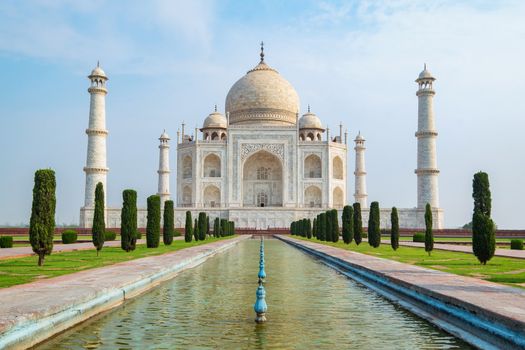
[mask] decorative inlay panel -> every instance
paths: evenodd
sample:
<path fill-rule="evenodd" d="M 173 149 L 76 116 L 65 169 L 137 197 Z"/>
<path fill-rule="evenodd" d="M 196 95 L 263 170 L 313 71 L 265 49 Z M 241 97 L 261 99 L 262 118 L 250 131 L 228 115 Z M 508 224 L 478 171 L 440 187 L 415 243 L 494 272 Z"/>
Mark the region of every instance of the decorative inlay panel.
<path fill-rule="evenodd" d="M 258 151 L 263 150 L 267 151 L 275 155 L 282 161 L 284 161 L 284 144 L 269 144 L 263 143 L 251 144 L 247 144 L 243 143 L 241 146 L 241 163 L 250 155 Z"/>

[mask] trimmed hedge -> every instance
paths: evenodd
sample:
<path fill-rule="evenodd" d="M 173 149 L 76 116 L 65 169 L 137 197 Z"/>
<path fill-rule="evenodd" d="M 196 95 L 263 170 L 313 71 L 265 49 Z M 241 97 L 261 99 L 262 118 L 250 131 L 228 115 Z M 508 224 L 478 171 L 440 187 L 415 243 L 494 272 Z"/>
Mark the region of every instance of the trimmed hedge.
<path fill-rule="evenodd" d="M 11 236 L 0 236 L 0 248 L 12 248 L 13 246 L 13 237 Z"/>
<path fill-rule="evenodd" d="M 173 236 L 176 237 L 182 236 L 182 233 L 180 231 L 176 230 L 174 230 L 174 232 Z"/>
<path fill-rule="evenodd" d="M 425 243 L 425 233 L 419 232 L 414 234 L 413 235 L 413 242 Z"/>
<path fill-rule="evenodd" d="M 78 236 L 76 231 L 72 230 L 67 230 L 63 232 L 62 233 L 62 243 L 65 244 L 69 244 L 76 243 L 77 241 Z"/>
<path fill-rule="evenodd" d="M 112 241 L 116 240 L 116 233 L 111 231 L 106 231 L 104 235 L 104 240 L 107 241 Z"/>
<path fill-rule="evenodd" d="M 140 231 L 136 231 L 135 234 L 136 241 L 137 240 L 142 239 L 142 233 Z"/>
<path fill-rule="evenodd" d="M 511 242 L 510 249 L 515 250 L 523 250 L 523 240 L 519 239 L 512 239 Z"/>

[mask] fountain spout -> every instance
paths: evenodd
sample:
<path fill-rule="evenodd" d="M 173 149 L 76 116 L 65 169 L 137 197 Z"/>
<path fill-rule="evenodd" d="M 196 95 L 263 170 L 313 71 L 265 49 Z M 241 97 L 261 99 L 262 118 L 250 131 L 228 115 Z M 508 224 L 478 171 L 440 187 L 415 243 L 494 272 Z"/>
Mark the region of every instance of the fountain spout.
<path fill-rule="evenodd" d="M 265 289 L 263 285 L 266 275 L 264 267 L 265 262 L 264 259 L 264 243 L 261 237 L 260 252 L 260 260 L 258 278 L 258 287 L 256 293 L 256 301 L 254 305 L 254 310 L 256 314 L 255 322 L 262 323 L 266 321 L 266 317 L 265 317 L 267 309 L 267 305 L 265 299 L 266 293 Z"/>

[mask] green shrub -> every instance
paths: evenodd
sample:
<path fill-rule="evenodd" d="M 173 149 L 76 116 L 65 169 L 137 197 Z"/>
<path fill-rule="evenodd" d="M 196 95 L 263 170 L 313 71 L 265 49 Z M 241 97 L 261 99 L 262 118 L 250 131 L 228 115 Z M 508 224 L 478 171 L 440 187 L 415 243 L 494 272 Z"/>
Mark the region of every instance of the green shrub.
<path fill-rule="evenodd" d="M 510 249 L 515 250 L 523 250 L 523 240 L 519 239 L 513 239 L 511 240 Z"/>
<path fill-rule="evenodd" d="M 186 212 L 185 231 L 185 242 L 191 242 L 192 240 L 193 231 L 192 222 L 192 216 L 190 211 L 188 211 Z"/>
<path fill-rule="evenodd" d="M 55 224 L 56 197 L 55 193 L 56 189 L 56 181 L 54 171 L 50 169 L 44 169 L 36 171 L 34 179 L 33 197 L 31 214 L 29 232 L 29 238 L 33 250 L 38 256 L 38 266 L 43 266 L 45 255 L 50 255 L 53 249 L 53 243 Z"/>
<path fill-rule="evenodd" d="M 104 190 L 103 185 L 100 181 L 96 186 L 95 195 L 95 204 L 93 221 L 92 228 L 92 241 L 97 251 L 97 257 L 104 244 L 105 238 L 105 221 L 104 214 L 105 210 L 104 197 Z"/>
<path fill-rule="evenodd" d="M 379 247 L 381 242 L 380 221 L 380 213 L 379 202 L 375 201 L 371 203 L 370 210 L 368 225 L 368 241 L 370 245 L 375 248 Z"/>
<path fill-rule="evenodd" d="M 353 222 L 354 228 L 354 239 L 356 244 L 358 245 L 362 242 L 362 238 L 366 238 L 365 234 L 362 229 L 362 222 L 361 207 L 359 202 L 357 202 L 353 204 L 354 214 L 354 218 Z"/>
<path fill-rule="evenodd" d="M 104 235 L 104 240 L 107 241 L 114 241 L 116 238 L 116 234 L 115 232 L 107 231 L 106 231 Z"/>
<path fill-rule="evenodd" d="M 160 238 L 160 224 L 161 216 L 160 209 L 161 205 L 160 196 L 156 195 L 152 195 L 147 198 L 147 216 L 146 239 L 146 244 L 148 248 L 156 248 L 159 246 Z"/>
<path fill-rule="evenodd" d="M 13 237 L 11 236 L 0 236 L 0 248 L 12 248 L 13 246 Z"/>
<path fill-rule="evenodd" d="M 67 230 L 63 232 L 62 233 L 62 242 L 63 244 L 67 244 L 76 243 L 77 241 L 77 232 L 73 230 Z"/>
<path fill-rule="evenodd" d="M 173 236 L 176 237 L 182 236 L 182 233 L 180 231 L 176 230 L 174 230 L 174 232 Z"/>
<path fill-rule="evenodd" d="M 163 227 L 163 243 L 166 245 L 171 245 L 172 243 L 175 232 L 174 225 L 174 204 L 172 200 L 167 200 L 164 204 Z"/>
<path fill-rule="evenodd" d="M 419 232 L 413 234 L 413 242 L 417 242 L 424 243 L 425 241 L 425 233 Z"/>
<path fill-rule="evenodd" d="M 474 207 L 472 224 L 473 252 L 480 262 L 485 265 L 494 255 L 495 251 L 495 225 L 491 218 L 491 195 L 488 175 L 483 172 L 479 172 L 474 175 L 473 184 L 473 191 Z"/>
<path fill-rule="evenodd" d="M 361 238 L 368 238 L 368 233 L 366 232 L 362 232 L 361 234 Z"/>
<path fill-rule="evenodd" d="M 432 214 L 431 207 L 429 203 L 426 204 L 425 217 L 425 224 L 426 228 L 425 235 L 425 251 L 428 252 L 429 256 L 430 256 L 432 249 L 433 251 L 434 241 L 432 227 Z"/>
<path fill-rule="evenodd" d="M 121 212 L 121 248 L 127 252 L 135 250 L 137 237 L 135 233 L 137 232 L 137 195 L 136 191 L 129 189 L 123 190 L 123 204 Z"/>
<path fill-rule="evenodd" d="M 135 239 L 138 240 L 142 238 L 142 233 L 140 231 L 136 231 L 135 234 Z"/>

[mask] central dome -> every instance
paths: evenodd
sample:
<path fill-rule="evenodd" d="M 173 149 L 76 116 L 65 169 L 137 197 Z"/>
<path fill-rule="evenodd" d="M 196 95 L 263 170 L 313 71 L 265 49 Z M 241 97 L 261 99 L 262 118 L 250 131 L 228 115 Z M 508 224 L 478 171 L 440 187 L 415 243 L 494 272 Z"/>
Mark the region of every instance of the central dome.
<path fill-rule="evenodd" d="M 234 84 L 228 93 L 225 104 L 226 112 L 229 112 L 229 124 L 232 125 L 296 125 L 296 114 L 299 109 L 299 97 L 293 86 L 276 71 L 264 62 L 264 56 L 261 52 L 261 59 L 260 63 Z"/>

